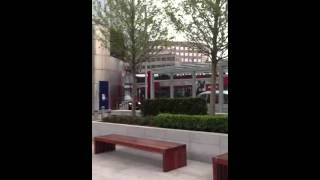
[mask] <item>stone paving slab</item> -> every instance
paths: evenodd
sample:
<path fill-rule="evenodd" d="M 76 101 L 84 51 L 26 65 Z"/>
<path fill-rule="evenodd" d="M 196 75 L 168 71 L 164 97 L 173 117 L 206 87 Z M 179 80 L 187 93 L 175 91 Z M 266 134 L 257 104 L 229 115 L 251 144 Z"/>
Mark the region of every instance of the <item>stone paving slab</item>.
<path fill-rule="evenodd" d="M 95 180 L 145 180 L 203 180 L 212 180 L 212 165 L 208 163 L 201 162 L 190 160 L 187 161 L 187 166 L 168 172 L 162 172 L 162 168 L 161 166 L 162 160 L 162 156 L 159 154 L 143 151 L 138 150 L 117 145 L 116 151 L 110 152 L 94 155 L 92 155 L 92 179 Z"/>

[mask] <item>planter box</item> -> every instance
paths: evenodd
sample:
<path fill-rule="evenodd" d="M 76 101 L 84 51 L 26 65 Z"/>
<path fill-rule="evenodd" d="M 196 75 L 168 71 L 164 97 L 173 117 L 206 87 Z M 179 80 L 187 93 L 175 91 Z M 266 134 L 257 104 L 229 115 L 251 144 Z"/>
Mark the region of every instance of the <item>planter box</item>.
<path fill-rule="evenodd" d="M 92 138 L 96 136 L 110 134 L 114 133 L 117 134 L 132 136 L 136 137 L 149 138 L 187 144 L 187 151 L 188 159 L 211 163 L 212 157 L 222 153 L 228 152 L 228 134 L 206 132 L 182 130 L 162 128 L 142 126 L 131 125 L 111 123 L 101 122 L 92 122 Z"/>

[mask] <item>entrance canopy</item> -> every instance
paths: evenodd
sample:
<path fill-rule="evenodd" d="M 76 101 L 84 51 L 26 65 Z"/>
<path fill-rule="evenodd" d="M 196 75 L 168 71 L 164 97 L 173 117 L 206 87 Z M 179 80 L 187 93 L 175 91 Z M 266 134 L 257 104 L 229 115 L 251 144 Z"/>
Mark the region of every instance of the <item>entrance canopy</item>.
<path fill-rule="evenodd" d="M 174 98 L 174 82 L 178 81 L 182 81 L 178 79 L 174 79 L 174 75 L 177 74 L 191 74 L 192 76 L 191 82 L 192 81 L 191 87 L 192 93 L 192 97 L 196 97 L 197 87 L 197 73 L 206 73 L 211 72 L 211 63 L 180 63 L 173 66 L 170 66 L 154 68 L 148 69 L 148 73 L 145 72 L 145 69 L 142 69 L 144 74 L 140 74 L 136 76 L 143 77 L 147 76 L 149 78 L 144 78 L 145 80 L 145 89 L 147 89 L 145 92 L 145 97 L 148 98 L 150 92 L 150 99 L 154 99 L 155 95 L 155 89 L 154 74 L 168 74 L 170 77 L 169 85 L 170 87 L 170 98 Z M 217 69 L 219 76 L 218 80 L 219 88 L 219 111 L 222 112 L 223 110 L 223 100 L 224 96 L 223 92 L 224 88 L 224 80 L 223 75 L 224 73 L 228 74 L 228 61 L 222 61 L 218 63 Z"/>
<path fill-rule="evenodd" d="M 180 64 L 172 66 L 163 67 L 157 68 L 152 68 L 148 70 L 151 70 L 153 74 L 162 74 L 179 73 L 183 73 L 202 72 L 211 72 L 211 63 L 193 63 L 187 64 L 189 63 L 183 63 L 185 64 Z M 222 67 L 224 72 L 228 72 L 228 62 L 226 61 L 223 61 L 217 65 Z M 145 69 L 142 69 L 142 73 L 145 73 L 144 70 Z"/>

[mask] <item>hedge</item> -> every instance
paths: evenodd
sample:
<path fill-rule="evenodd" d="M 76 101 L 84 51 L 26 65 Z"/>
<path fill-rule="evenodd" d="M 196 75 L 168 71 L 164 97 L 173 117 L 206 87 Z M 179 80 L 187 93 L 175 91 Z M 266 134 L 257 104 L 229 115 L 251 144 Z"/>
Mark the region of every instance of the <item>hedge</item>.
<path fill-rule="evenodd" d="M 173 114 L 158 114 L 160 115 L 154 117 L 152 120 L 154 125 L 158 127 L 170 128 L 177 129 L 182 129 L 189 130 L 202 131 L 213 132 L 228 133 L 228 117 L 224 115 L 218 115 L 214 116 L 206 115 L 195 115 Z"/>
<path fill-rule="evenodd" d="M 197 115 L 202 115 L 207 114 L 207 105 L 205 100 L 200 98 L 176 98 L 172 99 L 168 98 L 164 98 L 160 99 L 155 99 L 142 101 L 141 110 L 143 116 L 156 115 L 162 113 L 180 114 Z"/>
<path fill-rule="evenodd" d="M 115 116 L 105 117 L 102 121 L 107 122 L 125 124 L 130 124 L 148 126 L 161 127 L 165 128 L 180 129 L 189 130 L 202 131 L 211 132 L 228 133 L 228 117 L 224 115 L 218 115 L 214 116 L 206 115 L 195 115 L 173 114 L 160 114 L 153 117 L 149 116 L 145 117 L 120 116 Z"/>
<path fill-rule="evenodd" d="M 107 116 L 109 117 L 105 117 L 101 120 L 104 122 L 116 123 L 125 124 L 142 125 L 151 125 L 151 117 L 141 117 L 135 116 L 137 117 L 127 116 Z"/>

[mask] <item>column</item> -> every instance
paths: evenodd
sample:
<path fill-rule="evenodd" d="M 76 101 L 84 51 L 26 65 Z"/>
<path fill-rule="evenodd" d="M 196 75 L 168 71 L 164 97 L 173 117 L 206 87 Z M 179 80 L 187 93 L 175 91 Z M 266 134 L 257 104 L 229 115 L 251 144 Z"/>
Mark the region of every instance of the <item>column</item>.
<path fill-rule="evenodd" d="M 223 86 L 224 86 L 223 69 L 223 66 L 221 64 L 218 66 L 219 70 L 219 112 L 222 113 L 223 109 L 224 100 L 224 96 L 223 92 L 224 88 Z"/>
<path fill-rule="evenodd" d="M 145 99 L 148 99 L 148 90 L 147 92 L 148 86 L 148 77 L 147 66 L 147 62 L 145 62 Z"/>
<path fill-rule="evenodd" d="M 151 70 L 150 76 L 151 74 L 150 81 L 150 92 L 151 90 L 150 95 L 150 99 L 154 99 L 155 92 L 154 91 L 154 80 L 153 73 Z"/>
<path fill-rule="evenodd" d="M 192 97 L 196 97 L 196 76 L 195 72 L 192 72 Z"/>
<path fill-rule="evenodd" d="M 174 98 L 174 90 L 173 77 L 173 73 L 171 73 L 170 76 L 170 98 Z"/>

